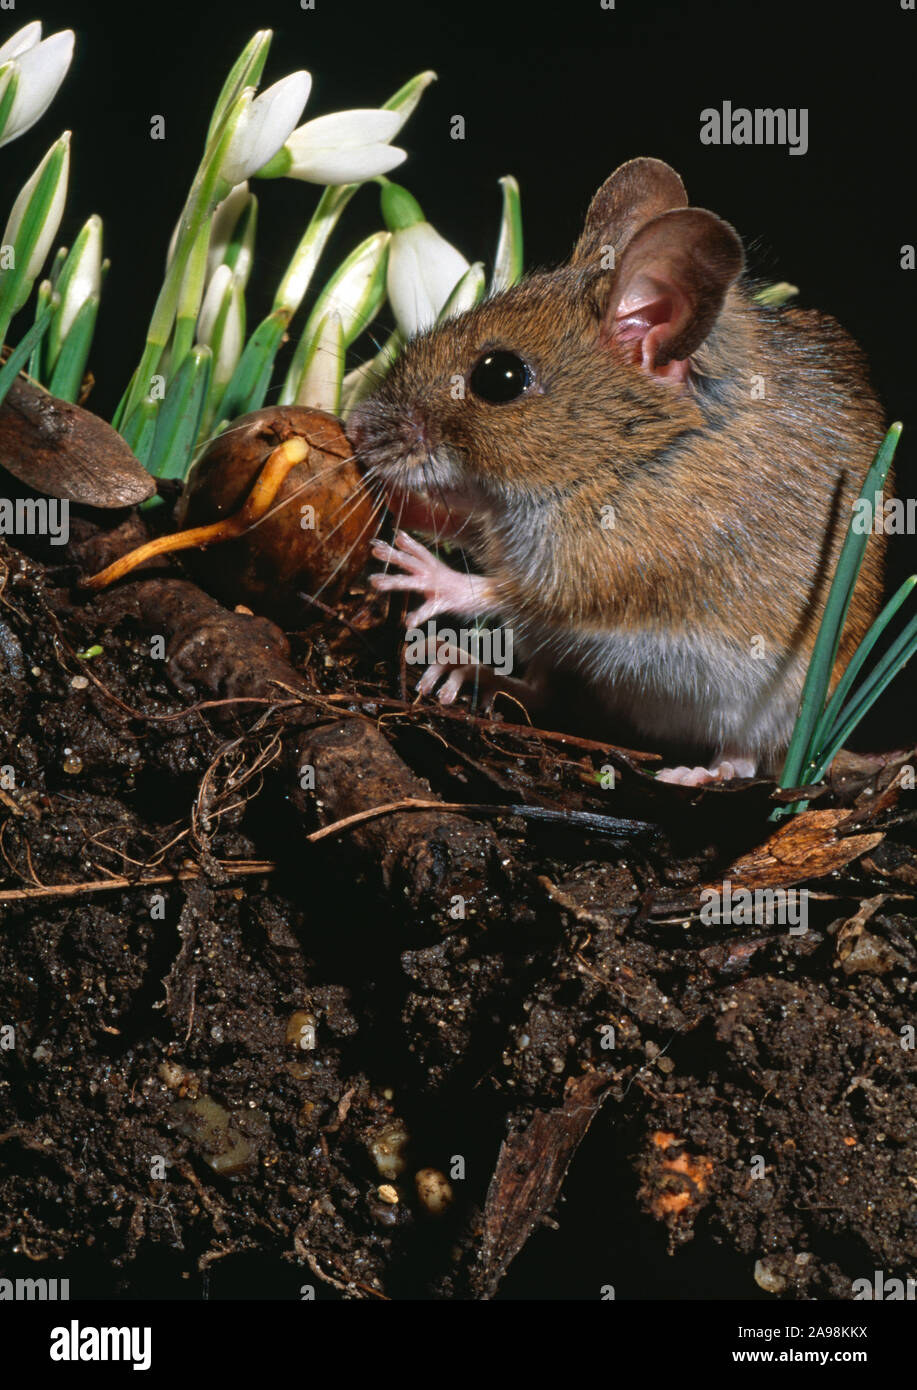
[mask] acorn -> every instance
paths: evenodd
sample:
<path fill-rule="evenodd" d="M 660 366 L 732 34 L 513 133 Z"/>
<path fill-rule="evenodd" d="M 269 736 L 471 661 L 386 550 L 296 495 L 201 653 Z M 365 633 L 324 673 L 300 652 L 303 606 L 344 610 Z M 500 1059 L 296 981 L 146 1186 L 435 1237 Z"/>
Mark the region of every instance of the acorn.
<path fill-rule="evenodd" d="M 196 575 L 207 588 L 232 605 L 242 604 L 270 617 L 295 621 L 308 609 L 310 596 L 327 605 L 337 601 L 366 563 L 375 510 L 339 420 L 320 410 L 289 405 L 262 409 L 239 418 L 213 441 L 192 469 L 176 514 L 183 530 L 157 538 L 129 553 L 83 584 L 99 590 L 155 556 L 194 548 L 196 553 L 188 558 Z"/>

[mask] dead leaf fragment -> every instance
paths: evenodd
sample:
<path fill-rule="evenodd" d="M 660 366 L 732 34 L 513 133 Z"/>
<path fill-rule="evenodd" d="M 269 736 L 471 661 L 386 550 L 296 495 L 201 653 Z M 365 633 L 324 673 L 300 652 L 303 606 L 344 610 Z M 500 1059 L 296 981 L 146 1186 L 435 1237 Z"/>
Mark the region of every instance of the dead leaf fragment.
<path fill-rule="evenodd" d="M 83 407 L 58 399 L 41 388 L 19 377 L 14 381 L 0 408 L 0 460 L 4 468 L 21 482 L 40 493 L 71 502 L 105 509 L 134 505 L 152 496 L 156 489 L 155 480 L 138 461 L 122 437 L 109 424 Z"/>
<path fill-rule="evenodd" d="M 758 848 L 734 863 L 722 876 L 731 882 L 734 890 L 739 887 L 751 889 L 784 887 L 825 876 L 843 867 L 878 845 L 884 837 L 882 831 L 843 836 L 839 829 L 850 816 L 850 810 L 838 808 L 803 812 L 778 829 Z M 717 891 L 720 885 L 707 885 Z"/>
<path fill-rule="evenodd" d="M 603 1073 L 590 1072 L 568 1081 L 563 1105 L 550 1111 L 536 1111 L 529 1125 L 503 1142 L 486 1199 L 482 1245 L 482 1297 L 489 1298 L 511 1262 L 557 1199 L 572 1158 L 605 1098 L 612 1079 Z"/>

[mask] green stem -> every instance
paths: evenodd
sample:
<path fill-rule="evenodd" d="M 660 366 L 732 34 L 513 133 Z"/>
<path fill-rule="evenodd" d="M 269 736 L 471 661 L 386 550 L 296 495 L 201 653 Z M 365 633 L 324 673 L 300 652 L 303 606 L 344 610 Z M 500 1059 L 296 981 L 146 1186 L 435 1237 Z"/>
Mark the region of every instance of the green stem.
<path fill-rule="evenodd" d="M 225 182 L 220 175 L 221 160 L 232 134 L 233 122 L 227 119 L 219 142 L 211 142 L 195 177 L 190 194 L 183 210 L 174 254 L 170 262 L 153 311 L 142 356 L 113 420 L 115 427 L 128 418 L 148 392 L 172 331 L 189 261 L 205 230 L 209 233 L 209 221 L 216 206 L 226 191 L 222 186 Z M 173 361 L 172 377 L 180 364 Z"/>
<path fill-rule="evenodd" d="M 210 232 L 210 222 L 205 219 L 200 226 L 190 254 L 178 299 L 174 332 L 170 353 L 169 368 L 170 379 L 174 378 L 194 343 L 196 327 L 205 285 Z"/>
<path fill-rule="evenodd" d="M 336 187 L 328 187 L 323 191 L 315 211 L 278 287 L 272 307 L 273 311 L 287 309 L 291 318 L 301 305 L 318 262 L 328 240 L 347 204 L 361 185 L 355 183 Z"/>

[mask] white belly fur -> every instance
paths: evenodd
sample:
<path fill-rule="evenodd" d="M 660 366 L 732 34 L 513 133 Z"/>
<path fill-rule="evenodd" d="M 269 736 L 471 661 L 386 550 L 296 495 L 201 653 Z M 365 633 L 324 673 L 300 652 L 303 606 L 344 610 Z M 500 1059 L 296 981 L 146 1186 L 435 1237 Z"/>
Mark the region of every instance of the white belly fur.
<path fill-rule="evenodd" d="M 647 735 L 739 753 L 758 761 L 771 750 L 781 750 L 789 743 L 806 666 L 797 655 L 779 662 L 770 654 L 756 660 L 747 646 L 730 644 L 698 632 L 678 634 L 631 630 L 571 635 L 527 631 L 525 645 L 540 666 L 543 662 L 580 672 L 596 690 L 609 712 L 622 714 Z"/>

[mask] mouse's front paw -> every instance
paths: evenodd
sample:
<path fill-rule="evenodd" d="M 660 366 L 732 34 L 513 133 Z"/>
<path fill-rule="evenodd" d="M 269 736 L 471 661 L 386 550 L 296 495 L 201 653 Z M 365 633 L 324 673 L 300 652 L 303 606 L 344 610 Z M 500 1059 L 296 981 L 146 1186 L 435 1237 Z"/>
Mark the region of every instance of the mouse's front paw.
<path fill-rule="evenodd" d="M 402 572 L 373 574 L 369 579 L 374 588 L 383 591 L 411 591 L 423 594 L 426 600 L 405 618 L 407 627 L 419 627 L 436 616 L 447 612 L 474 618 L 480 615 L 493 603 L 491 587 L 486 577 L 459 573 L 434 556 L 426 547 L 405 532 L 396 533 L 394 546 L 378 540 L 372 542 L 371 549 L 375 557 L 389 566 L 397 566 Z"/>

